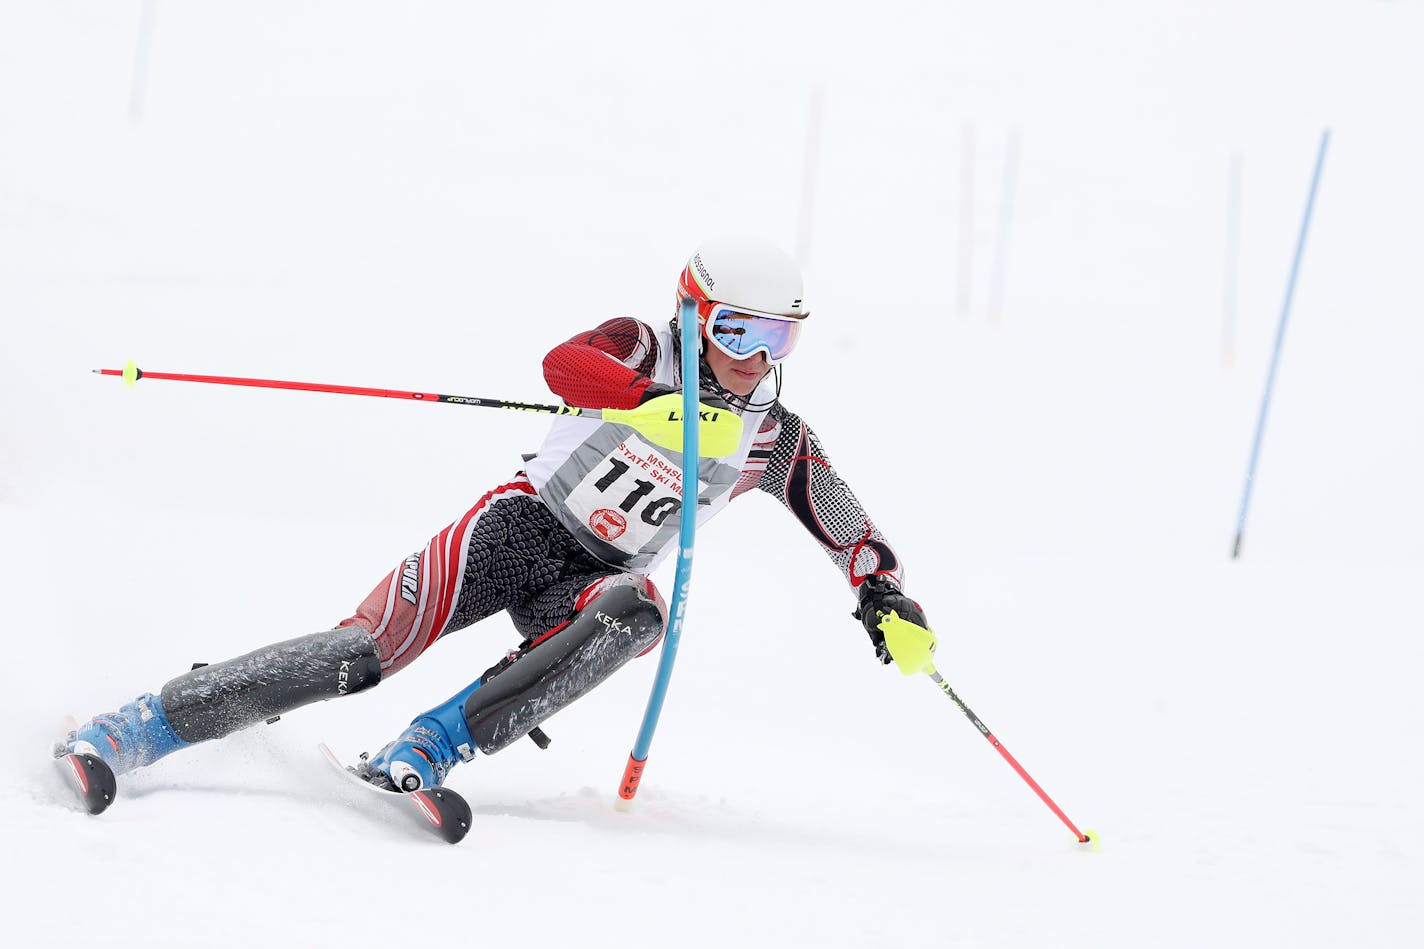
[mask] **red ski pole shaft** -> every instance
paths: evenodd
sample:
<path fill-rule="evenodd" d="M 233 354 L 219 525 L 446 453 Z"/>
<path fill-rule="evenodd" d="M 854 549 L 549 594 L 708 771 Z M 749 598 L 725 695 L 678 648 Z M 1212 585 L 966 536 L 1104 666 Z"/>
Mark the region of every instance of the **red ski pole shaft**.
<path fill-rule="evenodd" d="M 702 406 L 689 415 L 684 404 L 693 397 L 686 393 L 663 395 L 629 408 L 588 408 L 563 404 L 548 404 L 469 396 L 296 381 L 142 371 L 130 360 L 123 369 L 95 369 L 96 374 L 120 377 L 131 388 L 139 379 L 155 379 L 185 382 L 331 393 L 473 406 L 597 420 L 631 427 L 664 448 L 683 452 L 685 441 L 695 445 L 699 443 L 686 438 L 684 418 L 701 420 L 693 429 L 700 432 L 700 443 L 707 457 L 721 457 L 734 452 L 742 437 L 741 420 L 737 414 Z M 680 403 L 677 409 L 670 409 L 669 399 Z"/>
<path fill-rule="evenodd" d="M 1090 843 L 1092 838 L 1080 831 L 1059 806 L 1055 803 L 975 714 L 963 701 L 937 671 L 931 669 L 928 674 L 935 683 L 960 709 L 1017 773 L 1049 808 L 1070 830 L 1080 843 Z"/>
<path fill-rule="evenodd" d="M 499 399 L 319 383 L 223 376 L 156 372 L 140 370 L 132 361 L 122 369 L 95 369 L 93 373 L 120 377 L 130 385 L 141 379 L 153 379 L 199 383 L 306 391 L 412 400 L 416 401 L 466 405 L 560 415 L 574 415 L 598 417 L 598 410 L 582 409 L 573 406 L 518 402 Z"/>

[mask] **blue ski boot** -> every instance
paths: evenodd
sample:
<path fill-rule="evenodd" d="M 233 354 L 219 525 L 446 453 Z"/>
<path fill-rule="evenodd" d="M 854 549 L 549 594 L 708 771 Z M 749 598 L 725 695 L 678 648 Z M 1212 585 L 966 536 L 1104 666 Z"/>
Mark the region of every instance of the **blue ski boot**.
<path fill-rule="evenodd" d="M 441 785 L 452 768 L 460 761 L 471 761 L 475 756 L 474 744 L 466 721 L 465 708 L 468 698 L 482 685 L 483 677 L 442 704 L 417 717 L 398 738 L 367 759 L 363 754 L 363 766 L 357 773 L 366 780 L 385 788 L 409 792 Z"/>
<path fill-rule="evenodd" d="M 371 782 L 390 789 L 410 792 L 442 785 L 450 770 L 461 760 L 440 721 L 431 714 L 419 717 L 395 740 L 365 761 L 361 776 Z"/>
<path fill-rule="evenodd" d="M 68 750 L 73 753 L 88 753 L 96 755 L 109 765 L 115 774 L 120 774 L 148 765 L 172 752 L 191 744 L 175 734 L 164 711 L 160 698 L 152 694 L 144 694 L 115 712 L 98 715 L 78 728 L 67 741 Z"/>

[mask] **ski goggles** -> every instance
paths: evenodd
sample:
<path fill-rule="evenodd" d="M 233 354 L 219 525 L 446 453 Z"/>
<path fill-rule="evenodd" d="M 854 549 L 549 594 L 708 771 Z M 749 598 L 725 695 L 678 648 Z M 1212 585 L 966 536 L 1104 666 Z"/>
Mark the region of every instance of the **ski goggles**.
<path fill-rule="evenodd" d="M 738 360 L 750 358 L 758 351 L 765 352 L 770 363 L 775 364 L 786 358 L 793 350 L 799 337 L 801 326 L 800 320 L 713 303 L 704 324 L 704 336 L 727 356 Z"/>

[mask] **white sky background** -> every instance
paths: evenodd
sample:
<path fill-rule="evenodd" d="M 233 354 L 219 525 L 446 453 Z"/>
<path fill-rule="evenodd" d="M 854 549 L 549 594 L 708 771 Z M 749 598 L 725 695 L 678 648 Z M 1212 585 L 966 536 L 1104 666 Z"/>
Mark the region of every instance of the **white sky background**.
<path fill-rule="evenodd" d="M 742 500 L 701 536 L 690 619 L 639 827 L 606 810 L 652 674 L 644 662 L 550 724 L 557 745 L 456 772 L 455 786 L 483 809 L 479 838 L 433 855 L 390 834 L 359 846 L 374 861 L 430 860 L 441 880 L 485 881 L 489 900 L 517 900 L 520 875 L 588 914 L 580 939 L 600 946 L 622 934 L 613 920 L 643 916 L 655 943 L 758 933 L 811 944 L 932 945 L 1392 943 L 1420 923 L 1399 882 L 1419 875 L 1419 821 L 1407 804 L 1420 716 L 1411 706 L 1424 546 L 1423 166 L 1424 7 L 1414 2 L 811 5 L 196 3 L 157 3 L 141 115 L 129 114 L 142 3 L 0 3 L 0 588 L 13 608 L 3 718 L 22 747 L 39 747 L 55 716 L 111 708 L 188 666 L 331 625 L 399 560 L 516 468 L 543 425 L 519 414 L 153 382 L 132 393 L 87 371 L 133 358 L 150 370 L 262 376 L 541 400 L 538 360 L 552 344 L 613 314 L 666 318 L 678 269 L 703 235 L 744 230 L 795 247 L 810 102 L 824 90 L 807 281 L 813 315 L 784 392 L 897 547 L 942 639 L 949 679 L 1068 811 L 1111 843 L 1087 859 L 943 698 L 872 667 L 835 575 L 774 503 Z M 42 882 L 68 880 L 77 860 L 193 895 L 217 886 L 307 933 L 322 930 L 261 884 L 278 866 L 321 867 L 313 896 L 358 892 L 370 876 L 318 856 L 338 820 L 293 798 L 328 787 L 305 751 L 318 737 L 366 748 L 471 679 L 510 643 L 504 619 L 464 633 L 371 696 L 295 714 L 281 726 L 153 769 L 96 829 L 54 807 L 27 764 L 7 766 L 4 788 Z M 1258 472 L 1243 563 L 1227 563 L 1257 408 L 1321 129 L 1332 132 Z M 1234 367 L 1221 360 L 1228 169 L 1236 153 L 1244 170 Z M 1021 142 L 1002 319 L 986 317 L 1006 142 Z M 178 873 L 198 826 L 227 869 Z M 245 833 L 204 826 L 211 805 L 258 823 Z M 964 135 L 973 138 L 973 208 L 961 201 Z M 1066 932 L 1051 922 L 1091 908 L 1098 928 Z M 720 910 L 687 931 L 694 889 Z M 27 933 L 73 904 L 31 904 Z M 960 221 L 972 209 L 971 268 L 961 270 Z M 479 932 L 515 939 L 514 919 Z"/>

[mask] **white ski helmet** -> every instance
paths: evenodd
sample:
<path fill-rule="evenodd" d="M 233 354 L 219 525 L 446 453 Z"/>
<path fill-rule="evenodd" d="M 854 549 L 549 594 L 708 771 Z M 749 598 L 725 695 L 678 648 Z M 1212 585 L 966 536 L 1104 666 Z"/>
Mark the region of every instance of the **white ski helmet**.
<path fill-rule="evenodd" d="M 702 339 L 712 342 L 733 358 L 746 358 L 763 349 L 773 364 L 787 356 L 799 335 L 800 323 L 810 314 L 803 300 L 803 282 L 799 267 L 789 255 L 771 243 L 747 238 L 719 238 L 706 241 L 695 250 L 681 274 L 678 287 L 678 303 L 689 297 L 696 302 Z"/>

